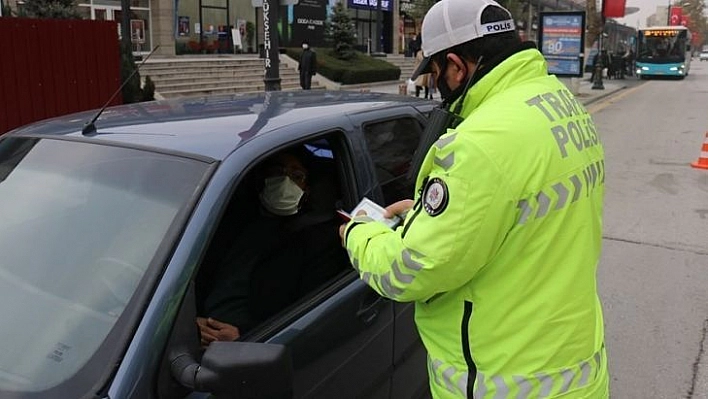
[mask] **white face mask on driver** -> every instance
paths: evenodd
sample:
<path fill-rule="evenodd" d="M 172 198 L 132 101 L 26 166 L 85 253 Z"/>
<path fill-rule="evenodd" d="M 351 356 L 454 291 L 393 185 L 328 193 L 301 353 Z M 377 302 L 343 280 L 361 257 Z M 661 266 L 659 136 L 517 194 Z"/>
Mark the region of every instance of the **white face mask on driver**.
<path fill-rule="evenodd" d="M 276 215 L 283 216 L 295 215 L 299 209 L 299 204 L 304 192 L 292 179 L 287 176 L 265 178 L 265 185 L 260 195 L 260 199 L 263 206 L 270 212 Z"/>

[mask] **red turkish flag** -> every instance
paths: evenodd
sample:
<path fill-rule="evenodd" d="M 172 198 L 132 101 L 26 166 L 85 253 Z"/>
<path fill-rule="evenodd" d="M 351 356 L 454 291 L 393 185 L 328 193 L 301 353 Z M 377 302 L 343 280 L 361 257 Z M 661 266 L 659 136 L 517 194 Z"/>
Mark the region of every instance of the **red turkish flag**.
<path fill-rule="evenodd" d="M 683 17 L 682 12 L 682 8 L 677 6 L 673 6 L 670 8 L 670 12 L 669 25 L 673 26 L 677 26 L 681 25 L 681 22 Z"/>
<path fill-rule="evenodd" d="M 625 16 L 626 0 L 603 0 L 603 16 L 606 18 L 620 18 Z"/>
<path fill-rule="evenodd" d="M 682 15 L 681 25 L 687 27 L 689 27 L 690 23 L 690 16 L 688 15 Z"/>

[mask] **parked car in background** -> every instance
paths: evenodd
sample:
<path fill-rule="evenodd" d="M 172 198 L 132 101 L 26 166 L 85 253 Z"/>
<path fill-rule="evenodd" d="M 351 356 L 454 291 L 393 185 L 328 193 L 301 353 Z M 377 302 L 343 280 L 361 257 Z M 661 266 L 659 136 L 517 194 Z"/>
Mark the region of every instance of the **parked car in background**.
<path fill-rule="evenodd" d="M 242 233 L 258 213 L 258 193 L 250 176 L 265 159 L 277 151 L 295 148 L 307 154 L 317 222 L 332 227 L 332 234 L 337 235 L 337 208 L 351 209 L 365 196 L 383 205 L 411 196 L 413 187 L 406 175 L 433 103 L 421 99 L 373 93 L 305 91 L 139 103 L 104 110 L 93 129 L 81 130 L 96 112 L 88 112 L 42 121 L 0 136 L 0 316 L 5 321 L 0 328 L 0 398 L 207 398 L 210 394 L 233 398 L 283 397 L 306 398 L 351 397 L 391 399 L 429 397 L 425 352 L 413 323 L 413 305 L 384 300 L 360 280 L 348 261 L 329 269 L 315 260 L 298 277 L 310 286 L 293 301 L 234 342 L 216 342 L 202 349 L 195 320 L 201 306 L 203 282 L 209 280 L 214 262 L 229 249 L 235 233 Z M 284 277 L 275 273 L 264 276 L 277 287 Z"/>
<path fill-rule="evenodd" d="M 703 50 L 699 55 L 699 59 L 700 61 L 704 61 L 708 60 L 708 50 Z"/>

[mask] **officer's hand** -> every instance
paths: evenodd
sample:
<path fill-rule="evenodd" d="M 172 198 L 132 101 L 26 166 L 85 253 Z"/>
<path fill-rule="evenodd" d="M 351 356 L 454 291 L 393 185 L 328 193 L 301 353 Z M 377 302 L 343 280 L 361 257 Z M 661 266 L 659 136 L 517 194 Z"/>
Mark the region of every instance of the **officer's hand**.
<path fill-rule="evenodd" d="M 406 200 L 402 200 L 390 205 L 384 209 L 387 209 L 383 217 L 390 218 L 395 216 L 399 216 L 403 219 L 408 211 L 413 208 L 414 202 L 413 200 L 408 199 Z"/>

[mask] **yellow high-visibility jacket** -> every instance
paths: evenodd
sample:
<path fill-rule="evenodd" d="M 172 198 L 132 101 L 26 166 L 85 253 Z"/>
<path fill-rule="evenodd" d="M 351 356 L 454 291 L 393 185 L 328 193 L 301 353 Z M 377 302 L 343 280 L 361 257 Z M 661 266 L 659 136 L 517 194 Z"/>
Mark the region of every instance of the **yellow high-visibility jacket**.
<path fill-rule="evenodd" d="M 509 57 L 471 87 L 464 99 L 461 125 L 447 132 L 429 149 L 417 179 L 414 207 L 395 231 L 366 217 L 355 217 L 346 228 L 345 245 L 361 278 L 382 295 L 396 301 L 416 301 L 416 324 L 427 351 L 431 391 L 435 398 L 608 398 L 609 387 L 602 312 L 597 292 L 596 271 L 601 249 L 605 166 L 602 146 L 595 125 L 585 109 L 556 77 L 548 74 L 546 62 L 536 49 L 526 49 Z"/>

